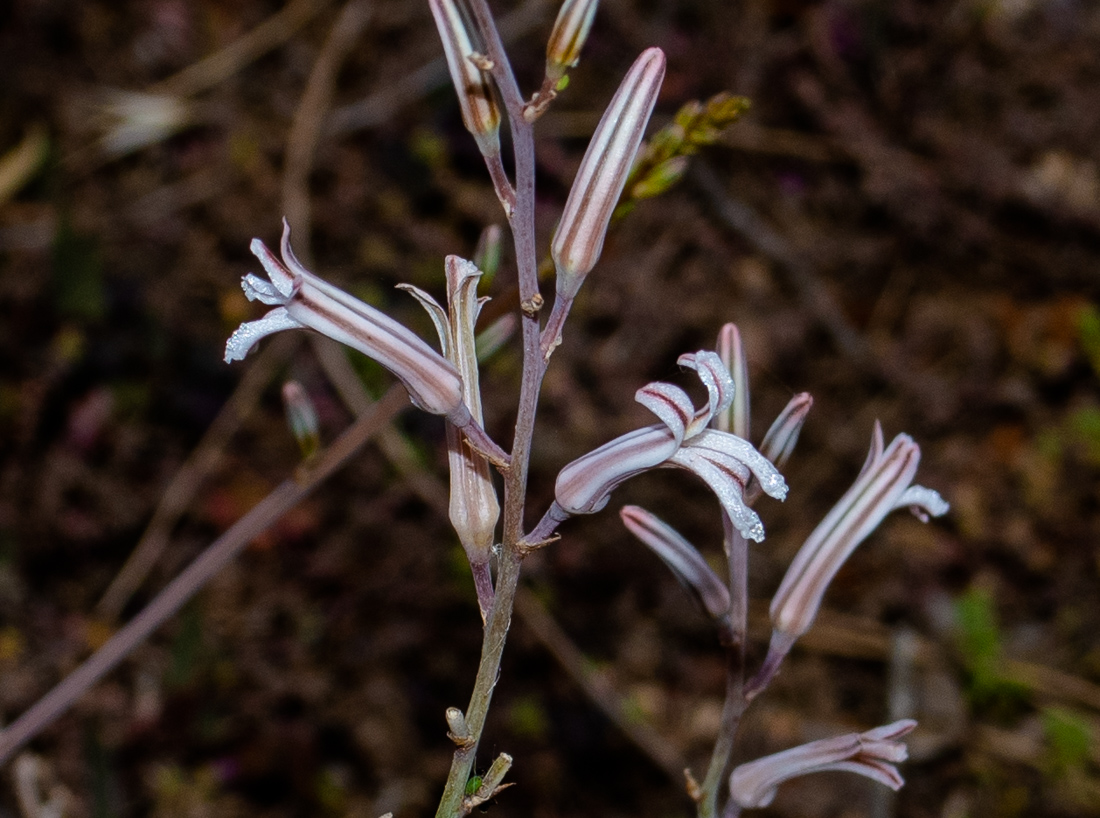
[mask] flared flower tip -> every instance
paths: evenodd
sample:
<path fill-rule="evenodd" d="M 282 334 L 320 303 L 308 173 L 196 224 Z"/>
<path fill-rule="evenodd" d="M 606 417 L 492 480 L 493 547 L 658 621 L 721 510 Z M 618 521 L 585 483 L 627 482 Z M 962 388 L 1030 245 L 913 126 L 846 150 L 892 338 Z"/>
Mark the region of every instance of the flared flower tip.
<path fill-rule="evenodd" d="M 813 773 L 833 771 L 857 773 L 897 791 L 905 782 L 894 765 L 906 760 L 908 753 L 905 744 L 897 740 L 913 731 L 916 721 L 905 719 L 858 734 L 848 734 L 809 743 L 741 765 L 730 776 L 730 796 L 733 802 L 744 808 L 767 807 L 773 800 L 779 785 L 793 778 Z"/>
<path fill-rule="evenodd" d="M 281 247 L 282 261 L 258 238 L 250 245 L 268 276 L 269 282 L 251 274 L 244 277 L 242 285 L 247 297 L 275 307 L 259 320 L 242 324 L 227 341 L 225 362 L 243 359 L 258 340 L 273 333 L 288 329 L 308 328 L 358 350 L 387 368 L 402 381 L 415 405 L 428 412 L 445 416 L 458 427 L 469 425 L 472 416 L 463 400 L 463 382 L 455 367 L 402 324 L 309 272 L 295 256 L 290 246 L 290 232 L 285 220 Z"/>

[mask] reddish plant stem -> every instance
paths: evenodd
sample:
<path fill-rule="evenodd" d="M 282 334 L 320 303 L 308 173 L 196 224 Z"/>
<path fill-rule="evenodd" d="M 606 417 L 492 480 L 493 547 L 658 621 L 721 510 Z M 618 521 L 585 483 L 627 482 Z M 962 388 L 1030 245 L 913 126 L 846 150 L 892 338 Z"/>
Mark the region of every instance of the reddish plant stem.
<path fill-rule="evenodd" d="M 542 301 L 538 287 L 535 223 L 535 162 L 533 129 L 523 118 L 524 101 L 486 0 L 471 0 L 470 7 L 493 66 L 491 73 L 501 93 L 511 129 L 515 166 L 514 205 L 510 220 L 516 254 L 520 303 L 522 308 L 523 370 L 509 470 L 504 472 L 503 535 L 494 605 L 486 626 L 480 663 L 466 716 L 470 734 L 455 752 L 442 799 L 436 814 L 437 818 L 459 818 L 470 810 L 464 799 L 465 785 L 471 774 L 496 680 L 510 622 L 522 559 L 523 524 L 530 451 L 540 387 L 545 368 L 539 347 L 540 330 L 538 308 Z"/>
<path fill-rule="evenodd" d="M 741 718 L 748 704 L 744 690 L 745 642 L 747 627 L 747 608 L 748 542 L 733 525 L 728 516 L 723 513 L 724 542 L 727 555 L 731 606 L 728 624 L 724 626 L 720 637 L 727 654 L 726 694 L 717 737 L 704 781 L 701 787 L 697 810 L 697 818 L 715 818 L 718 814 L 718 795 L 727 772 Z"/>

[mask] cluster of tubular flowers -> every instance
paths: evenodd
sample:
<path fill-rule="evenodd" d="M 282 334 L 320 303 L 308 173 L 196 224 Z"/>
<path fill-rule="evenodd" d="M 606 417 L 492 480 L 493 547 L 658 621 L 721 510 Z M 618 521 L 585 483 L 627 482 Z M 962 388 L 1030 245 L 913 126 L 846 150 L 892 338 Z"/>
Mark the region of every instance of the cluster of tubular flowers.
<path fill-rule="evenodd" d="M 677 363 L 694 370 L 708 391 L 709 401 L 697 410 L 686 392 L 670 383 L 654 382 L 638 390 L 635 399 L 658 417 L 661 423 L 628 433 L 573 461 L 561 470 L 556 482 L 554 501 L 546 517 L 558 523 L 573 515 L 596 513 L 607 504 L 611 492 L 628 478 L 656 468 L 680 468 L 693 472 L 711 488 L 734 525 L 748 540 L 761 541 L 764 537 L 763 524 L 744 499 L 745 488 L 754 479 L 771 498 L 783 499 L 787 492 L 786 482 L 773 464 L 747 441 L 728 432 L 707 428 L 714 416 L 727 408 L 734 397 L 734 385 L 718 354 L 704 351 L 682 355 Z"/>
<path fill-rule="evenodd" d="M 859 544 L 895 509 L 908 508 L 923 521 L 946 513 L 949 505 L 933 490 L 913 484 L 920 458 L 920 448 L 908 435 L 900 434 L 887 446 L 876 422 L 867 459 L 857 479 L 806 540 L 788 570 L 773 599 L 770 610 L 773 630 L 769 651 L 759 672 L 743 688 L 748 702 L 767 686 L 795 641 L 812 626 L 829 583 Z M 729 778 L 730 806 L 748 808 L 768 806 L 781 782 L 814 772 L 843 771 L 860 774 L 897 790 L 903 782 L 894 765 L 906 759 L 907 749 L 900 740 L 917 726 L 912 720 L 903 720 L 883 727 L 806 744 L 737 767 Z M 720 578 L 692 543 L 650 512 L 637 506 L 624 506 L 619 515 L 628 530 L 665 563 L 719 627 L 719 634 L 734 633 L 745 613 L 744 601 L 734 597 L 745 593 L 744 578 L 733 575 L 747 572 L 744 551 L 738 548 L 728 526 L 731 521 L 744 538 L 748 517 L 731 520 L 729 504 L 722 502 L 727 524 L 725 548 L 732 569 L 729 583 Z M 749 398 L 747 366 L 738 328 L 728 323 L 719 334 L 717 355 L 703 352 L 719 362 L 727 378 L 712 375 L 720 395 L 692 418 L 697 421 L 707 418 L 722 435 L 731 432 L 747 437 L 749 425 Z M 807 393 L 794 396 L 772 425 L 760 445 L 761 455 L 782 468 L 791 454 L 813 400 Z M 567 480 L 564 495 L 577 507 L 580 498 L 589 497 L 593 509 L 606 500 L 606 491 L 580 491 Z M 748 483 L 740 496 L 745 508 L 751 505 L 765 484 Z M 628 445 L 631 435 L 607 445 L 638 458 Z M 632 462 L 624 453 L 616 481 L 629 477 Z M 575 472 L 602 449 L 566 468 Z M 650 385 L 649 394 L 664 394 L 668 385 Z M 734 401 L 722 394 L 726 379 Z M 559 477 L 559 504 L 563 481 Z"/>

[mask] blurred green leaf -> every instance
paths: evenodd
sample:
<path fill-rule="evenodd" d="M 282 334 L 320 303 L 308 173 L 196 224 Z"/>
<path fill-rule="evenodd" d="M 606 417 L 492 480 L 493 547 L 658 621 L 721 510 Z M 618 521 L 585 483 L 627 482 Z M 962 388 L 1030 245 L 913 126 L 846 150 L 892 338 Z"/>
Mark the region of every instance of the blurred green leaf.
<path fill-rule="evenodd" d="M 1052 775 L 1062 775 L 1085 766 L 1089 759 L 1093 738 L 1091 728 L 1087 720 L 1078 714 L 1064 708 L 1048 707 L 1042 713 L 1042 720 L 1048 755 L 1047 761 Z"/>
<path fill-rule="evenodd" d="M 165 684 L 170 689 L 177 689 L 187 686 L 195 677 L 202 647 L 203 623 L 202 613 L 197 605 L 188 605 L 179 616 L 179 626 L 171 647 L 171 663 L 165 677 Z"/>
<path fill-rule="evenodd" d="M 954 608 L 960 654 L 967 671 L 967 693 L 973 707 L 991 712 L 995 716 L 1005 716 L 1017 710 L 1029 697 L 1030 691 L 1026 684 L 1012 678 L 1007 672 L 1003 658 L 1003 644 L 993 598 L 989 592 L 979 588 L 972 588 L 955 602 Z"/>
<path fill-rule="evenodd" d="M 549 729 L 549 718 L 545 708 L 539 698 L 533 695 L 528 695 L 520 698 L 513 703 L 509 710 L 508 720 L 511 730 L 518 735 L 540 740 L 544 739 Z"/>
<path fill-rule="evenodd" d="M 91 813 L 94 818 L 114 818 L 121 813 L 119 806 L 122 800 L 120 796 L 118 777 L 110 753 L 103 745 L 95 728 L 87 723 L 83 733 L 83 754 L 89 779 L 89 787 L 91 794 Z"/>
<path fill-rule="evenodd" d="M 1092 464 L 1100 465 L 1100 408 L 1094 407 L 1084 407 L 1071 414 L 1068 421 L 1070 435 L 1079 443 L 1078 448 L 1088 459 Z"/>
<path fill-rule="evenodd" d="M 1081 345 L 1095 373 L 1100 377 L 1100 312 L 1095 305 L 1088 304 L 1082 308 L 1078 316 L 1078 334 Z"/>
<path fill-rule="evenodd" d="M 103 318 L 106 311 L 106 300 L 103 283 L 101 257 L 97 243 L 90 237 L 77 233 L 66 218 L 62 218 L 55 236 L 52 251 L 52 265 L 57 309 L 63 316 L 85 321 L 97 321 Z"/>

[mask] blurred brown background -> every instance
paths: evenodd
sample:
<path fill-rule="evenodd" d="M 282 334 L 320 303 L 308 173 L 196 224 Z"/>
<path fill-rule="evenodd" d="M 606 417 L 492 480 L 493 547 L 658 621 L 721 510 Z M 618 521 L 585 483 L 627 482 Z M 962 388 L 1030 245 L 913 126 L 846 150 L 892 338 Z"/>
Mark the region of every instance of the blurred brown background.
<path fill-rule="evenodd" d="M 789 501 L 761 504 L 769 539 L 753 551 L 752 593 L 761 613 L 797 546 L 857 473 L 875 418 L 923 443 L 920 480 L 953 502 L 950 516 L 926 526 L 898 513 L 858 552 L 833 585 L 822 618 L 745 722 L 739 758 L 912 714 L 922 721 L 896 800 L 846 776 L 823 776 L 784 788 L 769 814 L 788 816 L 1057 816 L 1100 815 L 1100 587 L 1098 477 L 1100 462 L 1100 6 L 1083 0 L 844 1 L 605 0 L 573 83 L 539 125 L 540 231 L 547 242 L 592 127 L 636 52 L 659 44 L 670 62 L 654 123 L 663 125 L 681 104 L 726 90 L 753 98 L 753 107 L 668 195 L 640 204 L 615 232 L 585 286 L 545 384 L 532 481 L 532 521 L 549 500 L 555 471 L 570 458 L 650 419 L 631 396 L 656 378 L 691 384 L 674 366 L 678 353 L 710 346 L 723 321 L 738 321 L 750 352 L 756 440 L 792 394 L 809 390 L 817 401 L 788 470 Z M 260 316 L 238 289 L 254 235 L 274 243 L 285 212 L 315 270 L 431 336 L 425 315 L 392 285 L 409 281 L 441 297 L 444 254 L 467 254 L 500 211 L 471 138 L 463 131 L 426 2 L 338 2 L 13 0 L 0 8 L 0 714 L 9 721 L 56 682 L 206 545 L 294 469 L 299 459 L 278 399 L 282 380 L 300 379 L 320 408 L 325 441 L 335 438 L 353 412 L 305 339 L 226 367 L 223 340 L 240 321 Z M 407 411 L 388 434 L 263 536 L 182 613 L 33 744 L 45 790 L 66 793 L 65 816 L 431 815 L 450 759 L 442 710 L 467 702 L 481 636 L 468 570 L 438 502 L 446 464 L 441 421 Z M 513 754 L 515 784 L 489 812 L 502 816 L 682 816 L 690 811 L 676 765 L 704 766 L 721 702 L 723 664 L 709 625 L 661 564 L 627 537 L 614 510 L 629 501 L 651 508 L 718 560 L 721 532 L 714 498 L 682 474 L 658 473 L 623 486 L 603 515 L 576 520 L 527 569 L 528 604 L 515 621 L 482 755 Z M 522 85 L 536 88 L 554 6 L 535 0 L 500 10 Z M 186 462 L 194 490 L 175 484 L 159 523 L 169 539 L 149 578 L 106 609 L 100 601 Z M 490 431 L 508 441 L 519 362 L 515 343 L 490 362 L 483 377 Z M 651 749 L 623 734 L 576 681 L 596 678 Z M 211 443 L 199 444 L 246 372 L 255 377 Z M 509 253 L 488 292 L 511 309 Z M 351 360 L 375 397 L 388 383 L 383 372 Z M 0 815 L 22 815 L 7 773 Z"/>

